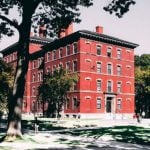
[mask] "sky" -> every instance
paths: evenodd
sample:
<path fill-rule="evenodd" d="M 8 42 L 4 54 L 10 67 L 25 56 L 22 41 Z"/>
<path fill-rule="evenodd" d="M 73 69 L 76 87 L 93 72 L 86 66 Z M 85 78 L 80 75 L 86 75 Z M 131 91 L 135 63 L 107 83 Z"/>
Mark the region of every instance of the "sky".
<path fill-rule="evenodd" d="M 149 46 L 150 42 L 150 11 L 149 6 L 150 8 L 150 0 L 136 0 L 136 4 L 130 7 L 130 11 L 126 13 L 123 17 L 124 18 L 119 18 L 114 15 L 111 15 L 103 10 L 103 7 L 107 5 L 111 0 L 92 0 L 94 1 L 94 5 L 92 7 L 88 8 L 81 8 L 81 15 L 80 17 L 82 21 L 80 24 L 74 24 L 74 31 L 80 30 L 84 29 L 92 31 L 95 31 L 95 27 L 98 25 L 103 26 L 103 32 L 104 34 L 112 36 L 135 43 L 140 45 L 139 47 L 135 49 L 135 54 L 139 55 L 143 54 L 148 53 L 150 54 L 150 50 Z M 15 36 L 10 38 L 6 37 L 1 40 L 0 45 L 0 50 L 16 42 L 18 38 L 18 37 L 17 33 Z M 11 14 L 16 16 L 16 14 L 15 13 L 11 13 Z"/>

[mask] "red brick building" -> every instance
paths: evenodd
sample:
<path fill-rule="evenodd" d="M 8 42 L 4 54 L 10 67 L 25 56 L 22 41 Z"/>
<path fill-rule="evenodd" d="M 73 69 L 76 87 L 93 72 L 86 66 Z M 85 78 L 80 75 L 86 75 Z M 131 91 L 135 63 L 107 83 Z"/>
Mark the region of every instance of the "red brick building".
<path fill-rule="evenodd" d="M 30 42 L 30 51 L 31 55 L 27 77 L 25 94 L 24 95 L 23 112 L 27 113 L 35 111 L 35 107 L 37 112 L 42 112 L 43 105 L 37 103 L 37 89 L 39 85 L 43 79 L 43 73 L 51 72 L 59 66 L 63 66 L 67 70 L 78 73 L 80 78 L 77 84 L 73 86 L 69 92 L 68 90 L 68 98 L 64 106 L 64 110 L 61 115 L 70 116 L 91 117 L 99 118 L 108 117 L 129 117 L 133 116 L 135 107 L 134 96 L 135 98 L 134 89 L 134 49 L 139 45 L 103 34 L 103 28 L 99 26 L 96 28 L 96 32 L 93 32 L 85 30 L 78 31 L 73 33 L 73 29 L 72 24 L 66 31 L 60 34 L 60 38 L 56 40 L 52 41 L 42 37 L 42 33 L 39 37 L 31 37 Z M 2 51 L 4 59 L 7 63 L 11 63 L 16 62 L 17 56 L 15 49 L 15 45 L 14 45 Z"/>

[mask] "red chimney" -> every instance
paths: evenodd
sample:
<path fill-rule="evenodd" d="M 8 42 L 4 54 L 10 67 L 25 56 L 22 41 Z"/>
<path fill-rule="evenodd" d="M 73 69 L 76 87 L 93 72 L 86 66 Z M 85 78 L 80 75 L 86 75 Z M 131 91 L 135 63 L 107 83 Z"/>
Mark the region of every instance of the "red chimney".
<path fill-rule="evenodd" d="M 65 37 L 65 30 L 63 29 L 62 28 L 59 34 L 59 38 L 61 38 Z"/>
<path fill-rule="evenodd" d="M 73 23 L 71 23 L 68 27 L 67 29 L 62 29 L 59 34 L 59 38 L 62 38 L 72 33 L 73 33 Z"/>
<path fill-rule="evenodd" d="M 39 28 L 39 37 L 46 37 L 46 26 L 45 25 L 41 25 Z"/>
<path fill-rule="evenodd" d="M 101 26 L 96 26 L 96 32 L 100 34 L 103 34 L 103 27 Z"/>
<path fill-rule="evenodd" d="M 71 23 L 65 31 L 65 34 L 66 36 L 72 33 L 73 33 L 73 23 Z"/>

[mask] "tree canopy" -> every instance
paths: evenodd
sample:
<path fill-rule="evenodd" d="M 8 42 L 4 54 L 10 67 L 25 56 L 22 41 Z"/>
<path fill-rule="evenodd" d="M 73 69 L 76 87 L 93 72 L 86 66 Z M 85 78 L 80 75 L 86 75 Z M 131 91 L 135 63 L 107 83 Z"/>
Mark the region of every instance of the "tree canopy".
<path fill-rule="evenodd" d="M 8 102 L 7 104 L 8 98 L 8 97 L 10 93 L 12 87 L 13 81 L 13 72 L 12 67 L 7 64 L 1 59 L 0 60 L 0 112 L 3 113 L 8 111 L 7 108 Z"/>
<path fill-rule="evenodd" d="M 104 10 L 109 12 L 111 14 L 116 13 L 114 14 L 120 18 L 124 16 L 123 15 L 129 11 L 130 6 L 135 4 L 136 3 L 135 0 L 112 0 L 112 1 L 108 6 L 104 7 Z"/>
<path fill-rule="evenodd" d="M 135 71 L 135 88 L 136 92 L 135 90 L 136 98 L 135 96 L 136 102 L 136 112 L 140 113 L 144 112 L 145 114 L 144 118 L 145 117 L 150 117 L 150 103 L 149 99 L 150 95 L 150 64 L 149 59 L 150 61 L 150 55 L 148 54 L 144 54 L 140 56 L 135 56 L 135 66 L 136 64 Z"/>
<path fill-rule="evenodd" d="M 59 114 L 62 109 L 62 107 L 66 101 L 67 99 L 67 91 L 69 91 L 72 86 L 77 83 L 78 79 L 78 77 L 76 73 L 72 73 L 70 74 L 66 73 L 66 71 L 62 68 L 58 69 L 57 68 L 54 72 L 46 74 L 44 78 L 44 79 L 43 83 L 39 86 L 38 91 L 38 95 L 40 101 L 41 99 L 42 103 L 48 102 L 48 106 L 47 113 L 50 113 L 47 115 L 51 115 L 51 116 L 55 113 L 59 118 Z"/>

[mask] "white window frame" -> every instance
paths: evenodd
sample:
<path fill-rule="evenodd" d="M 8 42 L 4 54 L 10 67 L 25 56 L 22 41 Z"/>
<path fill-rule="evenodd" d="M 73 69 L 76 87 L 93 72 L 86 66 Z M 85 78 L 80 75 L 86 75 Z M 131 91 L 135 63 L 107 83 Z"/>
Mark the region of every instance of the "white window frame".
<path fill-rule="evenodd" d="M 96 107 L 98 110 L 102 108 L 102 98 L 101 97 L 97 97 L 96 100 Z"/>
<path fill-rule="evenodd" d="M 122 84 L 119 80 L 117 83 L 117 93 L 121 93 L 122 89 Z"/>
<path fill-rule="evenodd" d="M 113 90 L 113 81 L 112 80 L 108 80 L 107 83 L 107 92 L 111 93 Z M 112 83 L 110 85 L 112 85 L 110 86 L 109 85 L 109 83 Z M 110 90 L 109 89 L 109 88 L 110 87 Z"/>
<path fill-rule="evenodd" d="M 73 54 L 76 54 L 78 51 L 78 44 L 79 43 L 75 42 L 73 44 Z M 75 47 L 75 45 L 76 45 L 76 46 Z M 76 49 L 76 50 L 75 51 L 75 49 Z"/>
<path fill-rule="evenodd" d="M 101 73 L 102 71 L 102 63 L 101 62 L 97 62 L 97 73 Z"/>
<path fill-rule="evenodd" d="M 117 100 L 117 110 L 121 110 L 122 108 L 122 100 L 123 99 L 119 98 Z"/>
<path fill-rule="evenodd" d="M 112 47 L 107 47 L 107 57 L 111 58 L 112 56 Z"/>
<path fill-rule="evenodd" d="M 96 52 L 97 56 L 100 56 L 102 52 L 101 53 L 102 49 L 102 46 L 101 45 L 97 45 L 96 48 Z M 98 49 L 99 48 L 101 49 Z"/>
<path fill-rule="evenodd" d="M 112 75 L 113 70 L 113 66 L 112 63 L 108 63 L 107 66 L 107 74 Z M 110 65 L 110 69 L 109 67 Z"/>
<path fill-rule="evenodd" d="M 120 61 L 121 57 L 121 49 L 117 49 L 117 59 L 119 59 Z"/>
<path fill-rule="evenodd" d="M 96 82 L 97 88 L 97 92 L 100 92 L 102 89 L 102 80 L 100 79 L 95 80 L 98 82 Z"/>
<path fill-rule="evenodd" d="M 117 74 L 119 77 L 122 73 L 122 69 L 121 65 L 117 65 Z"/>
<path fill-rule="evenodd" d="M 71 53 L 71 45 L 67 45 L 66 48 L 66 56 L 69 56 Z M 69 50 L 68 48 L 69 46 Z"/>

